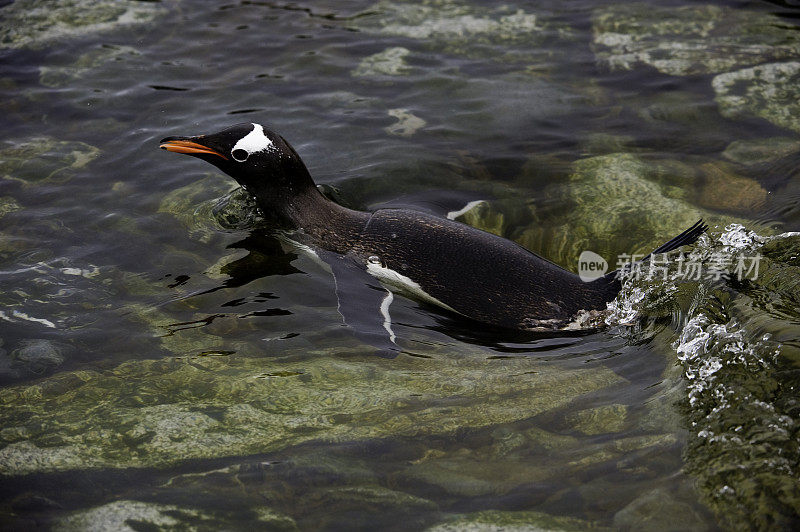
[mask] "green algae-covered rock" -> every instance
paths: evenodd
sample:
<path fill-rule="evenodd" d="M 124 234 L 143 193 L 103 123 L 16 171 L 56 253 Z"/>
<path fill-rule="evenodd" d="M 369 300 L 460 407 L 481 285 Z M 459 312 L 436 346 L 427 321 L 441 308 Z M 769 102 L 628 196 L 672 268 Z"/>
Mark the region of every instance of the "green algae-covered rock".
<path fill-rule="evenodd" d="M 229 201 L 238 186 L 233 180 L 222 175 L 214 173 L 182 187 L 177 188 L 164 195 L 159 206 L 159 212 L 170 214 L 176 218 L 187 228 L 190 237 L 207 244 L 218 230 L 215 222 L 216 214 L 225 224 L 236 225 L 237 221 L 248 216 L 245 211 L 250 212 L 247 200 L 237 195 L 233 202 Z"/>
<path fill-rule="evenodd" d="M 691 476 L 703 502 L 715 513 L 723 526 L 737 530 L 791 528 L 800 510 L 800 490 L 793 467 L 799 460 L 800 424 L 797 419 L 795 391 L 798 385 L 797 372 L 792 370 L 800 359 L 791 339 L 797 337 L 800 314 L 792 303 L 800 297 L 797 281 L 800 238 L 795 232 L 763 238 L 734 223 L 724 229 L 712 229 L 691 248 L 685 261 L 702 265 L 703 274 L 695 281 L 687 280 L 686 270 L 679 275 L 677 264 L 672 264 L 669 279 L 648 280 L 643 275 L 626 283 L 613 305 L 619 309 L 627 301 L 637 301 L 638 315 L 649 315 L 658 301 L 667 314 L 683 313 L 688 321 L 672 345 L 682 376 L 679 387 L 669 386 L 669 397 L 678 389 L 682 396 L 677 403 L 687 431 L 687 444 L 681 448 L 684 471 Z M 635 501 L 615 519 L 615 525 L 657 529 L 670 525 L 659 520 L 660 507 L 685 508 L 682 502 L 676 505 L 655 493 Z M 736 273 L 741 259 L 747 267 L 757 260 L 757 271 Z M 719 268 L 723 276 L 709 275 L 712 268 Z"/>
<path fill-rule="evenodd" d="M 0 9 L 0 48 L 41 48 L 62 40 L 112 31 L 121 27 L 136 25 L 151 21 L 164 9 L 157 4 L 127 0 L 61 0 L 57 2 L 42 0 L 18 0 Z"/>
<path fill-rule="evenodd" d="M 61 365 L 65 359 L 64 348 L 58 344 L 46 339 L 27 339 L 20 342 L 19 347 L 11 353 L 11 358 L 17 363 L 23 366 L 31 372 L 40 374 L 45 372 L 47 369 L 56 367 Z"/>
<path fill-rule="evenodd" d="M 394 2 L 382 1 L 375 5 L 371 11 L 378 13 L 371 22 L 376 25 L 379 32 L 384 34 L 424 40 L 444 41 L 453 43 L 496 42 L 513 41 L 519 39 L 544 38 L 536 34 L 542 30 L 535 14 L 527 13 L 521 10 L 511 11 L 506 8 L 487 10 L 451 0 L 430 0 L 423 2 Z"/>
<path fill-rule="evenodd" d="M 108 530 L 123 531 L 160 530 L 197 530 L 199 525 L 201 529 L 216 530 L 228 528 L 232 522 L 272 531 L 293 531 L 298 529 L 293 519 L 267 507 L 258 507 L 253 510 L 253 518 L 245 520 L 231 519 L 231 516 L 220 516 L 221 519 L 209 512 L 196 508 L 171 504 L 163 504 L 133 500 L 118 500 L 101 506 L 73 512 L 57 520 L 52 529 L 60 532 L 85 531 L 104 531 Z"/>
<path fill-rule="evenodd" d="M 385 131 L 390 134 L 402 137 L 409 137 L 413 135 L 420 129 L 426 126 L 426 121 L 415 115 L 408 109 L 399 108 L 397 109 L 390 109 L 388 112 L 389 116 L 396 118 L 398 122 L 386 128 Z"/>
<path fill-rule="evenodd" d="M 452 89 L 447 97 L 462 102 L 457 113 L 452 113 L 449 107 L 439 110 L 439 115 L 435 117 L 440 127 L 445 127 L 463 136 L 473 136 L 479 145 L 486 141 L 487 132 L 496 131 L 528 131 L 533 123 L 571 114 L 578 109 L 584 109 L 588 104 L 589 100 L 580 87 L 572 87 L 546 79 L 533 73 L 519 71 L 495 76 L 490 79 L 479 78 Z M 434 122 L 434 115 L 429 120 Z"/>
<path fill-rule="evenodd" d="M 427 449 L 406 467 L 392 474 L 391 480 L 396 485 L 416 489 L 420 486 L 430 486 L 453 497 L 502 497 L 535 484 L 561 483 L 564 478 L 577 479 L 598 466 L 617 469 L 622 472 L 630 469 L 631 455 L 659 455 L 676 447 L 679 440 L 672 433 L 644 433 L 612 439 L 602 438 L 591 443 L 579 435 L 571 436 L 534 427 L 524 429 L 505 425 L 498 425 L 484 430 L 470 442 L 452 449 Z M 587 432 L 593 435 L 619 431 L 623 428 L 616 414 L 600 428 L 600 422 L 586 422 Z M 570 425 L 575 402 L 568 407 L 554 410 L 545 415 L 566 427 Z M 671 454 L 672 464 L 665 467 L 679 467 L 678 457 Z M 626 409 L 621 405 L 612 405 L 619 410 Z M 635 465 L 641 469 L 644 465 L 640 462 Z M 677 425 L 668 428 L 679 430 Z M 662 426 L 657 429 L 663 431 L 666 427 Z"/>
<path fill-rule="evenodd" d="M 788 137 L 773 137 L 761 139 L 739 140 L 733 142 L 728 145 L 722 154 L 723 157 L 733 162 L 747 166 L 770 163 L 774 162 L 784 157 L 800 152 L 800 139 Z"/>
<path fill-rule="evenodd" d="M 534 511 L 509 511 L 487 510 L 458 517 L 443 522 L 426 529 L 427 532 L 520 532 L 561 531 L 607 530 L 607 528 L 576 518 L 561 516 L 556 516 Z"/>
<path fill-rule="evenodd" d="M 578 411 L 572 413 L 567 416 L 567 420 L 571 423 L 573 429 L 587 435 L 593 435 L 617 432 L 621 431 L 624 427 L 627 413 L 627 406 L 620 404 L 615 404 L 611 405 L 606 405 Z"/>
<path fill-rule="evenodd" d="M 696 256 L 709 258 L 721 253 L 732 255 L 731 278 L 738 258 L 759 257 L 757 274 L 746 276 L 747 287 L 724 307 L 718 304 L 721 290 L 711 292 L 714 296 L 700 304 L 674 344 L 687 384 L 682 410 L 692 428 L 686 451 L 686 470 L 697 479 L 699 491 L 724 524 L 733 529 L 791 529 L 800 514 L 800 489 L 794 468 L 800 461 L 800 429 L 796 407 L 797 373 L 789 368 L 797 367 L 798 352 L 791 339 L 798 336 L 798 311 L 793 303 L 800 295 L 798 287 L 800 240 L 796 232 L 762 238 L 740 226 L 718 233 L 691 253 Z"/>
<path fill-rule="evenodd" d="M 651 160 L 632 154 L 619 153 L 582 159 L 575 162 L 573 173 L 564 184 L 556 185 L 548 192 L 567 197 L 573 206 L 548 224 L 534 224 L 508 236 L 529 248 L 571 269 L 581 252 L 588 249 L 608 259 L 610 269 L 616 269 L 616 258 L 622 254 L 647 253 L 702 217 L 710 224 L 727 224 L 736 219 L 727 216 L 713 213 L 700 206 L 692 205 L 688 190 L 693 194 L 702 194 L 702 190 L 692 189 L 705 181 L 704 174 L 694 166 L 679 161 Z M 747 204 L 754 197 L 764 200 L 762 194 L 753 194 L 749 188 L 738 186 L 727 188 L 732 192 L 725 196 L 725 201 L 736 205 Z M 752 194 L 739 201 L 733 194 Z"/>
<path fill-rule="evenodd" d="M 458 55 L 490 57 L 494 60 L 534 62 L 539 59 L 551 56 L 556 48 L 551 45 L 556 40 L 573 39 L 573 32 L 567 27 L 543 18 L 534 13 L 503 4 L 478 6 L 470 3 L 451 0 L 427 0 L 420 2 L 382 0 L 369 9 L 369 14 L 354 21 L 361 30 L 369 32 L 418 40 L 428 48 Z"/>
<path fill-rule="evenodd" d="M 436 504 L 428 500 L 406 493 L 379 486 L 341 486 L 313 490 L 302 503 L 311 507 L 336 509 L 336 512 L 322 512 L 315 524 L 323 529 L 341 529 L 364 530 L 373 529 L 376 518 L 384 518 L 386 514 L 395 515 L 399 522 L 403 522 L 403 527 L 409 529 L 418 529 L 424 522 L 425 514 L 437 510 Z M 343 508 L 353 509 L 343 516 Z"/>
<path fill-rule="evenodd" d="M 4 217 L 5 215 L 22 209 L 22 206 L 13 198 L 9 196 L 2 196 L 0 199 L 0 219 Z"/>
<path fill-rule="evenodd" d="M 398 358 L 389 365 L 373 358 L 340 360 L 320 352 L 304 362 L 233 356 L 131 361 L 104 372 L 71 372 L 59 374 L 34 385 L 10 387 L 0 391 L 0 425 L 16 429 L 5 432 L 6 444 L 0 451 L 0 473 L 9 475 L 79 468 L 164 466 L 192 459 L 261 453 L 312 440 L 331 442 L 356 439 L 440 434 L 526 418 L 559 407 L 587 393 L 617 384 L 622 380 L 607 368 L 569 369 L 527 359 L 494 361 L 460 354 L 436 359 Z"/>
<path fill-rule="evenodd" d="M 393 76 L 397 76 L 405 74 L 409 72 L 410 68 L 406 63 L 405 59 L 411 52 L 407 48 L 399 47 L 392 47 L 373 55 L 364 58 L 353 72 L 353 76 L 360 77 Z"/>
<path fill-rule="evenodd" d="M 62 141 L 49 137 L 34 137 L 15 141 L 6 141 L 0 145 L 0 176 L 6 179 L 14 179 L 29 184 L 51 181 L 67 181 L 75 171 L 84 167 L 99 155 L 100 149 L 81 142 L 67 141 Z"/>
<path fill-rule="evenodd" d="M 598 60 L 612 68 L 631 69 L 641 64 L 646 64 L 666 74 L 683 75 L 718 73 L 767 61 L 772 61 L 795 56 L 800 52 L 800 37 L 795 30 L 783 23 L 781 19 L 770 14 L 710 5 L 696 5 L 677 7 L 661 7 L 651 4 L 617 4 L 599 9 L 594 13 L 593 30 L 593 47 Z"/>
<path fill-rule="evenodd" d="M 121 500 L 87 510 L 77 512 L 60 520 L 53 529 L 61 531 L 89 531 L 114 530 L 135 532 L 143 526 L 154 527 L 177 527 L 181 522 L 174 514 L 181 511 L 178 507 L 173 505 L 165 505 L 128 500 Z"/>
<path fill-rule="evenodd" d="M 637 498 L 624 508 L 615 514 L 613 522 L 615 529 L 622 530 L 653 531 L 678 531 L 693 530 L 701 531 L 709 529 L 706 519 L 694 508 L 690 504 L 675 499 L 670 493 L 663 489 L 655 489 Z"/>
<path fill-rule="evenodd" d="M 712 84 L 716 94 L 716 100 L 723 115 L 727 117 L 756 116 L 764 119 L 778 126 L 795 131 L 800 133 L 800 61 L 779 63 L 770 63 L 718 75 L 713 79 Z"/>
<path fill-rule="evenodd" d="M 127 56 L 135 56 L 140 54 L 134 48 L 127 46 L 104 45 L 82 55 L 70 66 L 40 66 L 40 81 L 42 85 L 53 88 L 62 87 L 77 79 L 85 77 L 88 71 L 98 67 L 109 61 L 122 60 Z"/>
<path fill-rule="evenodd" d="M 678 90 L 645 95 L 631 99 L 626 98 L 626 103 L 642 119 L 657 126 L 662 126 L 666 123 L 673 123 L 685 127 L 695 128 L 701 124 L 704 129 L 708 129 L 724 131 L 726 127 L 725 121 L 719 114 L 716 104 L 706 98 L 699 98 L 696 93 Z M 631 151 L 626 149 L 617 151 Z"/>

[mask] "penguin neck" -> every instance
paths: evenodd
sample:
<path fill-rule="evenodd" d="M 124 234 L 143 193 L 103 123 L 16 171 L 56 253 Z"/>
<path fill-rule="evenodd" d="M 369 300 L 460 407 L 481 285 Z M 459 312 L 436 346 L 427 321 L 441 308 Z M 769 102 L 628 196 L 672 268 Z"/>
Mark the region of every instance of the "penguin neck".
<path fill-rule="evenodd" d="M 278 197 L 265 198 L 259 195 L 255 196 L 263 217 L 278 228 L 293 230 L 300 230 L 323 248 L 344 253 L 351 248 L 369 218 L 369 213 L 352 210 L 337 204 L 325 197 L 313 184 L 293 193 Z"/>

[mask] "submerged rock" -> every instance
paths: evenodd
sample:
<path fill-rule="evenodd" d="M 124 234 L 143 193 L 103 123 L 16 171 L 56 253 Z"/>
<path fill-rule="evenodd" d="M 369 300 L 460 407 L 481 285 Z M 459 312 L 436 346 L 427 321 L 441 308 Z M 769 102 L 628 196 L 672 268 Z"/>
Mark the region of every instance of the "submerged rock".
<path fill-rule="evenodd" d="M 532 511 L 510 511 L 488 510 L 457 517 L 443 522 L 426 529 L 426 532 L 518 532 L 605 530 L 607 529 L 594 523 L 571 517 L 550 515 L 545 513 Z"/>
<path fill-rule="evenodd" d="M 80 468 L 113 467 L 162 467 L 193 459 L 262 453 L 313 440 L 332 442 L 345 440 L 439 434 L 526 418 L 564 405 L 582 395 L 620 383 L 622 379 L 606 368 L 569 369 L 533 359 L 489 360 L 462 353 L 434 359 L 398 358 L 388 365 L 371 357 L 342 360 L 325 353 L 315 353 L 311 359 L 299 361 L 239 357 L 186 357 L 182 359 L 131 361 L 104 372 L 64 372 L 35 385 L 0 389 L 0 425 L 19 428 L 9 432 L 5 447 L 0 450 L 0 473 L 10 475 Z"/>
<path fill-rule="evenodd" d="M 672 346 L 685 383 L 680 409 L 689 430 L 684 470 L 695 478 L 697 489 L 723 525 L 735 529 L 786 529 L 794 527 L 800 507 L 800 492 L 796 469 L 800 456 L 796 390 L 800 384 L 795 368 L 800 357 L 793 341 L 798 337 L 800 314 L 793 303 L 800 298 L 798 285 L 800 240 L 796 232 L 773 236 L 760 236 L 733 223 L 726 228 L 703 236 L 682 261 L 672 261 L 666 276 L 639 276 L 626 282 L 612 307 L 614 311 L 607 321 L 614 324 L 621 318 L 634 325 L 641 316 L 679 316 L 687 322 Z M 643 497 L 617 517 L 635 528 L 650 526 L 660 529 L 657 521 L 642 516 L 663 505 L 663 498 L 653 494 Z M 616 312 L 629 303 L 628 312 Z"/>
<path fill-rule="evenodd" d="M 174 505 L 168 505 L 130 500 L 120 500 L 86 510 L 78 511 L 57 521 L 53 529 L 59 531 L 67 532 L 72 531 L 102 531 L 109 530 L 133 532 L 145 529 L 192 529 L 198 521 L 212 527 L 215 523 L 207 523 L 212 519 L 208 515 L 196 509 L 184 508 Z"/>
<path fill-rule="evenodd" d="M 800 37 L 794 29 L 783 23 L 781 19 L 771 14 L 710 5 L 696 5 L 677 7 L 661 7 L 650 4 L 619 4 L 599 9 L 594 13 L 593 28 L 593 47 L 598 60 L 611 68 L 630 70 L 641 64 L 646 64 L 666 74 L 683 75 L 718 73 L 759 63 L 793 57 L 800 53 Z"/>
<path fill-rule="evenodd" d="M 164 8 L 154 3 L 125 0 L 65 0 L 57 2 L 51 2 L 44 0 L 17 0 L 0 8 L 0 48 L 41 48 L 62 40 L 112 31 L 124 27 L 151 22 Z"/>
<path fill-rule="evenodd" d="M 135 56 L 140 54 L 134 48 L 127 46 L 104 45 L 82 55 L 70 66 L 40 66 L 40 81 L 42 85 L 53 88 L 62 87 L 77 79 L 86 77 L 88 71 L 102 65 L 107 62 L 123 60 L 127 56 Z"/>
<path fill-rule="evenodd" d="M 406 64 L 405 59 L 411 52 L 407 48 L 399 47 L 392 47 L 373 55 L 364 58 L 356 69 L 352 72 L 353 76 L 360 77 L 397 76 L 406 74 L 410 71 L 410 67 Z"/>
<path fill-rule="evenodd" d="M 722 154 L 723 157 L 733 162 L 747 166 L 774 162 L 784 157 L 800 152 L 800 139 L 788 137 L 774 137 L 772 138 L 744 140 L 735 141 L 728 145 Z"/>
<path fill-rule="evenodd" d="M 549 44 L 558 39 L 572 38 L 571 30 L 565 26 L 542 20 L 539 15 L 505 5 L 477 5 L 451 0 L 429 0 L 417 2 L 381 0 L 369 10 L 370 15 L 360 18 L 355 22 L 361 30 L 382 34 L 419 40 L 429 47 L 451 53 L 470 56 L 490 56 L 496 60 L 522 60 L 529 61 L 551 55 L 556 48 L 540 46 L 545 42 Z"/>
<path fill-rule="evenodd" d="M 737 174 L 729 165 L 716 161 L 712 161 L 699 164 L 697 185 L 686 190 L 685 198 L 690 202 L 692 194 L 697 198 L 697 204 L 707 208 L 749 214 L 759 210 L 767 199 L 768 193 L 757 181 Z"/>
<path fill-rule="evenodd" d="M 13 198 L 9 196 L 2 196 L 0 199 L 0 219 L 2 219 L 5 215 L 22 209 L 22 206 Z"/>
<path fill-rule="evenodd" d="M 530 249 L 573 270 L 578 257 L 585 250 L 593 251 L 606 259 L 611 270 L 618 268 L 616 261 L 618 256 L 648 253 L 655 247 L 669 240 L 702 217 L 711 225 L 730 223 L 734 218 L 708 211 L 703 206 L 712 206 L 721 209 L 751 205 L 753 198 L 763 201 L 764 193 L 756 183 L 737 177 L 729 184 L 726 177 L 715 176 L 716 181 L 708 181 L 703 171 L 680 161 L 650 160 L 638 155 L 619 153 L 577 160 L 574 164 L 573 174 L 563 183 L 554 185 L 546 192 L 569 200 L 573 206 L 547 224 L 536 223 L 520 229 L 508 236 Z M 706 186 L 721 186 L 728 192 L 720 201 L 725 203 L 711 205 L 709 197 L 699 207 L 690 203 L 696 197 L 702 197 Z M 750 186 L 741 186 L 746 181 Z"/>
<path fill-rule="evenodd" d="M 778 126 L 795 131 L 800 133 L 800 61 L 780 63 L 770 63 L 718 75 L 713 79 L 712 84 L 716 94 L 716 100 L 724 116 L 733 118 L 750 115 L 762 118 Z"/>
<path fill-rule="evenodd" d="M 409 137 L 415 134 L 420 129 L 426 126 L 426 121 L 412 114 L 409 109 L 391 109 L 387 113 L 399 121 L 395 124 L 384 129 L 388 134 L 404 137 Z"/>
<path fill-rule="evenodd" d="M 81 142 L 69 141 L 62 141 L 49 137 L 32 137 L 16 141 L 7 141 L 0 145 L 0 176 L 6 179 L 15 179 L 27 184 L 52 181 L 66 181 L 78 170 L 83 168 L 99 155 L 100 149 Z"/>
<path fill-rule="evenodd" d="M 27 370 L 33 373 L 40 374 L 50 369 L 60 366 L 65 361 L 64 349 L 60 346 L 46 339 L 33 339 L 29 340 L 23 340 L 18 348 L 12 352 L 12 357 L 17 365 L 23 366 Z"/>
<path fill-rule="evenodd" d="M 612 405 L 606 405 L 578 411 L 571 413 L 567 416 L 567 421 L 571 424 L 573 429 L 587 435 L 593 435 L 618 432 L 624 428 L 627 414 L 627 406 L 622 404 L 614 404 Z"/>
<path fill-rule="evenodd" d="M 448 97 L 461 102 L 458 113 L 451 112 L 449 108 L 443 109 L 436 118 L 441 125 L 460 135 L 474 135 L 478 142 L 485 143 L 487 139 L 487 131 L 529 131 L 532 125 L 567 115 L 585 107 L 589 101 L 588 97 L 572 87 L 553 82 L 535 74 L 524 72 L 514 72 L 485 79 L 475 79 L 464 85 L 453 89 Z M 433 123 L 433 115 L 429 120 Z"/>
<path fill-rule="evenodd" d="M 159 206 L 159 212 L 167 213 L 175 217 L 187 228 L 190 237 L 204 243 L 208 243 L 220 227 L 215 227 L 215 222 L 218 218 L 224 225 L 224 228 L 236 227 L 242 219 L 251 220 L 251 205 L 246 196 L 231 194 L 239 187 L 233 180 L 218 174 L 208 174 L 208 176 L 171 191 L 164 196 Z"/>
<path fill-rule="evenodd" d="M 670 493 L 663 489 L 657 489 L 646 493 L 633 501 L 627 506 L 615 514 L 613 523 L 616 530 L 659 531 L 682 531 L 686 530 L 701 531 L 710 529 L 705 519 L 698 511 L 689 504 L 676 500 Z"/>
<path fill-rule="evenodd" d="M 521 38 L 529 38 L 542 28 L 537 23 L 537 15 L 519 10 L 510 13 L 507 9 L 492 9 L 489 17 L 485 8 L 478 8 L 471 5 L 450 0 L 430 0 L 420 3 L 416 2 L 412 3 L 381 1 L 371 10 L 379 13 L 374 19 L 380 33 L 417 39 L 470 43 L 478 41 L 508 41 Z"/>

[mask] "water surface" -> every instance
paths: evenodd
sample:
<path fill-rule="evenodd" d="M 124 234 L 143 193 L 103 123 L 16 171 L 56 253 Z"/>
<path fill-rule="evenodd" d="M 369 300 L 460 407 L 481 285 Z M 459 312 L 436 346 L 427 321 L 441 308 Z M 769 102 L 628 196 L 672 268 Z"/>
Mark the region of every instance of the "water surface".
<path fill-rule="evenodd" d="M 318 2 L 66 2 L 61 6 L 21 0 L 0 7 L 0 108 L 3 124 L 0 151 L 0 475 L 0 514 L 9 527 L 131 527 L 421 530 L 493 526 L 648 529 L 789 528 L 798 522 L 798 293 L 800 130 L 800 39 L 797 7 L 781 2 L 661 2 L 648 5 L 605 2 Z M 575 272 L 580 252 L 594 250 L 615 266 L 618 255 L 647 252 L 703 216 L 713 227 L 688 257 L 731 276 L 628 282 L 601 330 L 533 335 L 492 332 L 399 296 L 391 306 L 396 333 L 409 353 L 386 360 L 342 325 L 331 276 L 312 259 L 285 246 L 260 225 L 254 207 L 233 181 L 204 163 L 157 150 L 163 136 L 213 132 L 242 120 L 267 124 L 293 143 L 318 183 L 348 207 L 367 209 L 389 202 L 420 206 L 465 193 L 492 198 L 460 220 L 507 237 Z M 763 256 L 758 277 L 740 282 L 732 273 L 739 257 Z"/>

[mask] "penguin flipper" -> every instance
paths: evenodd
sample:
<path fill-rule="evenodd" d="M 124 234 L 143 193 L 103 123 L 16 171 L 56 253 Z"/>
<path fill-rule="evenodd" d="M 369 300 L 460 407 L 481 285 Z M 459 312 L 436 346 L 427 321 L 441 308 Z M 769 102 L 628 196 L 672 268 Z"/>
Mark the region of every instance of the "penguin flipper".
<path fill-rule="evenodd" d="M 353 332 L 358 339 L 378 349 L 377 355 L 387 358 L 393 358 L 402 351 L 396 342 L 396 336 L 393 330 L 389 308 L 394 297 L 392 293 L 384 288 L 368 273 L 364 267 L 351 257 L 339 255 L 331 252 L 319 250 L 317 255 L 329 265 L 334 279 L 339 312 L 344 322 Z"/>

